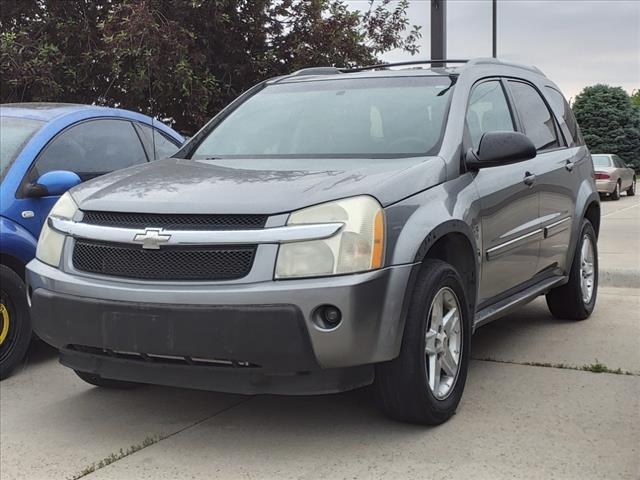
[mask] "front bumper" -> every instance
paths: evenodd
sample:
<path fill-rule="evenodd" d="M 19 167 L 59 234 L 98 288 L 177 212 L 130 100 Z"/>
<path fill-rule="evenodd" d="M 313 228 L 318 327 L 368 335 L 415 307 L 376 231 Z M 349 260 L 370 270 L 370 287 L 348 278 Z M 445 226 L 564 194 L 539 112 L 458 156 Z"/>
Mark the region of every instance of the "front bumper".
<path fill-rule="evenodd" d="M 73 368 L 100 374 L 108 378 L 246 393 L 322 393 L 353 388 L 371 382 L 371 364 L 392 359 L 398 355 L 404 325 L 403 304 L 412 265 L 395 266 L 367 273 L 315 279 L 276 281 L 241 284 L 219 284 L 127 282 L 70 274 L 34 260 L 26 267 L 34 330 L 44 340 L 61 350 L 61 362 Z M 342 312 L 342 322 L 332 330 L 321 329 L 312 316 L 319 305 L 336 305 Z M 209 360 L 229 362 L 222 366 Z"/>

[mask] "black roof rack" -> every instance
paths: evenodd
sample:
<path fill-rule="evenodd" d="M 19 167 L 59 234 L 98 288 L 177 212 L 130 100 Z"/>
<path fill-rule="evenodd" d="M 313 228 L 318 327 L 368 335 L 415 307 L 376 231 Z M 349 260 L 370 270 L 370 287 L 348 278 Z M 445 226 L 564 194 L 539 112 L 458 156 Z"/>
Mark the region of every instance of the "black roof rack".
<path fill-rule="evenodd" d="M 459 63 L 466 63 L 470 61 L 467 59 L 432 59 L 430 60 L 419 60 L 398 62 L 382 64 L 378 64 L 369 66 L 340 69 L 341 71 L 346 73 L 388 68 L 390 67 L 405 66 L 417 65 L 426 64 L 436 64 Z"/>

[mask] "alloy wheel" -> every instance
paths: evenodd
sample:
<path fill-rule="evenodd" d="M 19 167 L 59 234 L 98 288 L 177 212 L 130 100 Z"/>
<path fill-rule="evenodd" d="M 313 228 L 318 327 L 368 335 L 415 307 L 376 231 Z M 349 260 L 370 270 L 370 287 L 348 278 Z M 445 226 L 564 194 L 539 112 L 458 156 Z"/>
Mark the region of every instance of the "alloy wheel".
<path fill-rule="evenodd" d="M 584 235 L 582 241 L 580 263 L 580 268 L 581 288 L 583 301 L 586 305 L 591 301 L 595 283 L 595 257 L 593 243 L 591 237 L 588 235 Z"/>
<path fill-rule="evenodd" d="M 435 295 L 429 311 L 428 326 L 425 337 L 425 351 L 427 378 L 429 387 L 434 396 L 439 400 L 447 398 L 453 390 L 460 368 L 461 361 L 462 343 L 461 309 L 457 296 L 451 288 L 443 287 Z"/>

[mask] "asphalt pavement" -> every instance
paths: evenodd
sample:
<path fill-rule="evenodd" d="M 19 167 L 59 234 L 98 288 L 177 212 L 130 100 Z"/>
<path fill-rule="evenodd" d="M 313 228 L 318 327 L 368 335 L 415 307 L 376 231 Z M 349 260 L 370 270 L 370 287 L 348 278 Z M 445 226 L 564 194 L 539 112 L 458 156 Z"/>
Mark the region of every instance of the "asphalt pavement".
<path fill-rule="evenodd" d="M 240 396 L 149 386 L 130 391 L 111 391 L 90 387 L 57 362 L 54 351 L 43 344 L 35 344 L 25 366 L 0 385 L 0 480 L 8 479 L 235 479 L 371 479 L 375 478 L 502 479 L 640 479 L 640 288 L 602 287 L 593 317 L 583 322 L 557 321 L 550 316 L 542 298 L 511 315 L 480 329 L 474 338 L 472 362 L 465 394 L 456 415 L 443 426 L 428 428 L 402 424 L 385 419 L 374 407 L 370 389 L 317 397 Z M 602 271 L 622 271 L 630 280 L 640 267 L 640 196 L 602 203 L 602 231 L 599 243 Z M 615 279 L 606 285 L 634 286 Z"/>

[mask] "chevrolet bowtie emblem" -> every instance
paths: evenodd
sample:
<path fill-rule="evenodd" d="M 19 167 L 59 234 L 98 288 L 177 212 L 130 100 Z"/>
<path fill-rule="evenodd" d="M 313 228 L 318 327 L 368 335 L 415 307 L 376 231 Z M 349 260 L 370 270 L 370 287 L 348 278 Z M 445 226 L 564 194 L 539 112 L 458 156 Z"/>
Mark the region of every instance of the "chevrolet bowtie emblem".
<path fill-rule="evenodd" d="M 147 249 L 159 249 L 161 244 L 167 243 L 172 236 L 168 234 L 162 234 L 162 229 L 157 229 L 147 228 L 144 233 L 136 234 L 133 240 L 137 243 L 142 243 L 142 248 Z"/>

